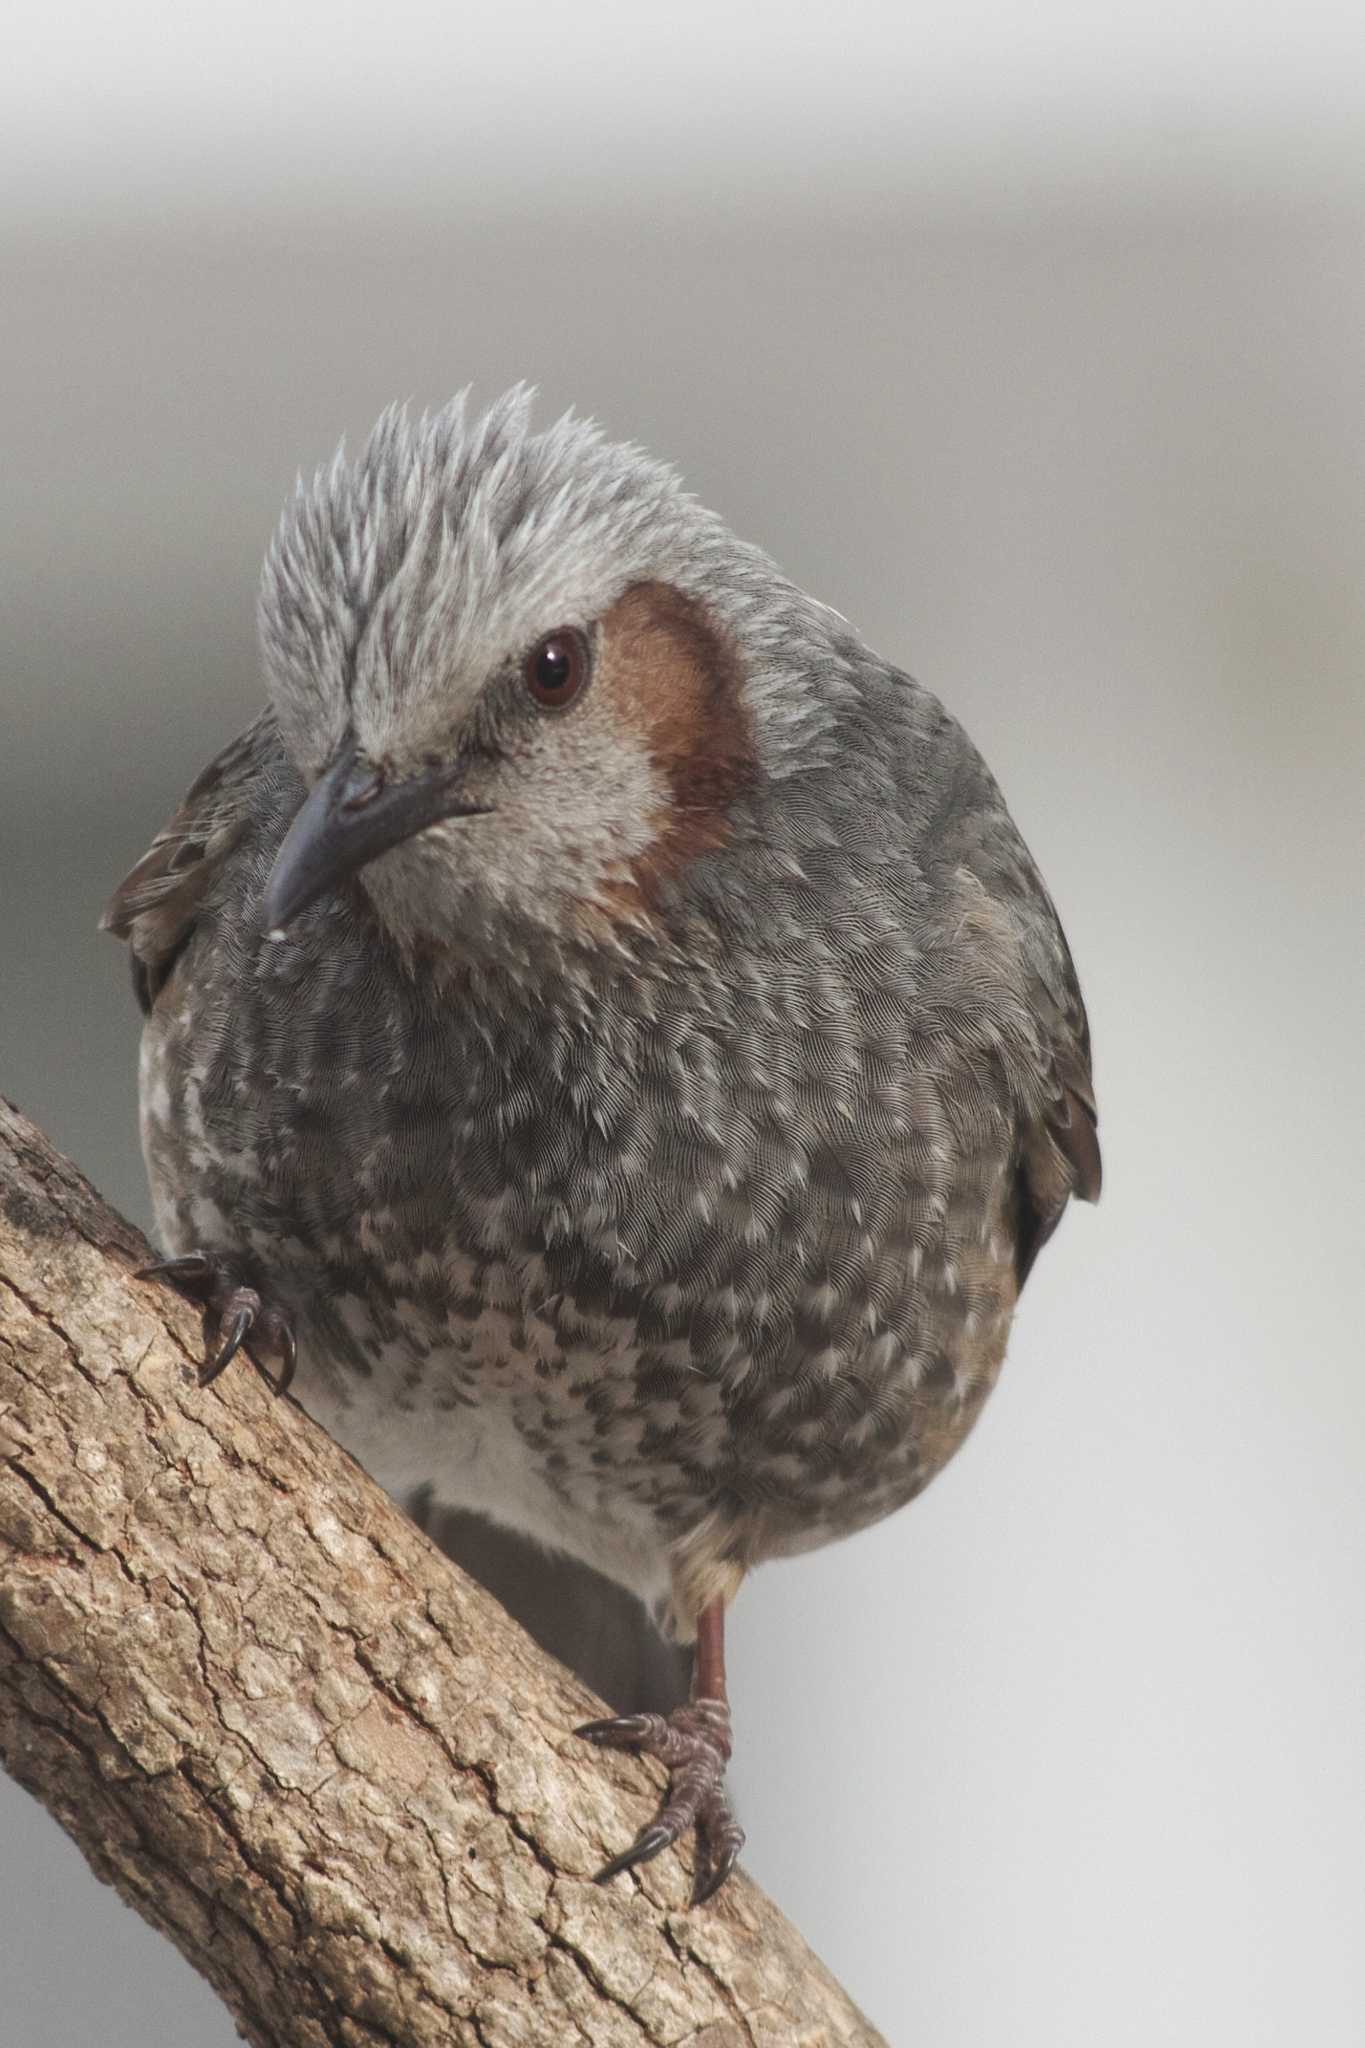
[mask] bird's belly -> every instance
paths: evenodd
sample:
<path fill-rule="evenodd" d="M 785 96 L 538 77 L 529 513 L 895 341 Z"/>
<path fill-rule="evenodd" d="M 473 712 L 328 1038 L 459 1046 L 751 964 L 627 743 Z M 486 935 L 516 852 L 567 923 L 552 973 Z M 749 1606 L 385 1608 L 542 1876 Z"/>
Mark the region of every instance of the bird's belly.
<path fill-rule="evenodd" d="M 306 1409 L 403 1505 L 428 1489 L 435 1502 L 476 1512 L 554 1550 L 570 1554 L 652 1603 L 669 1585 L 664 1535 L 651 1509 L 618 1487 L 603 1489 L 598 1473 L 576 1470 L 570 1457 L 548 1468 L 543 1447 L 523 1431 L 513 1403 L 494 1384 L 483 1387 L 477 1402 L 452 1404 L 437 1393 L 444 1379 L 439 1359 L 433 1360 L 432 1391 L 394 1396 L 411 1364 L 410 1355 L 376 1356 L 372 1376 L 360 1380 L 310 1368 L 305 1337 L 295 1390 Z"/>
<path fill-rule="evenodd" d="M 299 1399 L 397 1499 L 425 1490 L 577 1558 L 648 1599 L 664 1589 L 670 1556 L 705 1525 L 746 1565 L 838 1537 L 891 1511 L 930 1479 L 965 1436 L 999 1365 L 1014 1297 L 1007 1160 L 982 1144 L 950 1188 L 925 1194 L 925 1160 L 916 1153 L 878 1193 L 877 1225 L 828 1187 L 774 1193 L 771 1227 L 761 1247 L 712 1192 L 695 1188 L 695 1160 L 656 1161 L 632 1186 L 632 1205 L 602 1215 L 599 1184 L 572 1168 L 530 1205 L 527 1162 L 474 1119 L 455 1146 L 450 1114 L 395 1118 L 378 1090 L 316 1105 L 229 1077 L 206 1087 L 202 1060 L 166 1052 L 167 1020 L 148 1036 L 143 1081 L 144 1136 L 163 1242 L 237 1252 L 299 1325 Z"/>

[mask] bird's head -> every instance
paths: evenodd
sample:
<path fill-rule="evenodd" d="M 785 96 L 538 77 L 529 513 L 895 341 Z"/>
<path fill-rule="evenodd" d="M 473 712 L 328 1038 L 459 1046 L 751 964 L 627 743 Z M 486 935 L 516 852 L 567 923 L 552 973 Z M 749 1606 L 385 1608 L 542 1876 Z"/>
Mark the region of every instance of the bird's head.
<path fill-rule="evenodd" d="M 519 388 L 473 421 L 461 401 L 415 422 L 401 409 L 386 412 L 356 461 L 340 453 L 288 505 L 266 559 L 259 616 L 267 675 L 283 741 L 309 788 L 278 855 L 265 897 L 266 925 L 279 932 L 313 899 L 356 875 L 391 933 L 405 946 L 464 946 L 499 925 L 588 938 L 646 923 L 693 863 L 727 845 L 745 805 L 811 755 L 834 715 L 828 676 L 833 618 L 688 496 L 671 470 L 570 415 L 538 433 L 529 426 L 529 394 Z"/>

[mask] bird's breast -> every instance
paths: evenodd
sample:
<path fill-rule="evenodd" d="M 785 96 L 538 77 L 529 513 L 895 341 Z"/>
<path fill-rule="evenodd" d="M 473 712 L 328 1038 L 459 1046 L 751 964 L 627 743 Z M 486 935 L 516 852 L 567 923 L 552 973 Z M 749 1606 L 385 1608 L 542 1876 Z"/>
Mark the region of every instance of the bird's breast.
<path fill-rule="evenodd" d="M 632 1549 L 654 1577 L 661 1545 L 717 1497 L 762 1517 L 771 1548 L 794 1547 L 802 1529 L 853 1527 L 915 1489 L 961 1439 L 998 1364 L 1013 1298 L 1009 1117 L 984 1087 L 888 1044 L 890 1008 L 872 987 L 865 1009 L 791 1017 L 755 988 L 746 1011 L 688 1008 L 669 1018 L 542 1012 L 521 1016 L 421 1002 L 355 947 L 338 955 L 268 957 L 258 977 L 230 986 L 207 969 L 158 1001 L 143 1047 L 143 1131 L 159 1222 L 167 1247 L 232 1250 L 299 1321 L 305 1338 L 299 1385 L 307 1405 L 397 1494 L 428 1485 L 622 1576 Z"/>

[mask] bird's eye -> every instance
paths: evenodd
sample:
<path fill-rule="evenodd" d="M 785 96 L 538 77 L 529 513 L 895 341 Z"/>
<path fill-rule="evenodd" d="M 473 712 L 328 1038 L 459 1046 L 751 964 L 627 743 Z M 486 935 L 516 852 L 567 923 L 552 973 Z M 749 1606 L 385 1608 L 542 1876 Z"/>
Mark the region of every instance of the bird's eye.
<path fill-rule="evenodd" d="M 587 646 L 582 636 L 572 629 L 560 629 L 542 638 L 527 657 L 524 670 L 525 680 L 530 694 L 537 704 L 548 709 L 563 709 L 576 698 L 586 683 L 589 667 Z"/>

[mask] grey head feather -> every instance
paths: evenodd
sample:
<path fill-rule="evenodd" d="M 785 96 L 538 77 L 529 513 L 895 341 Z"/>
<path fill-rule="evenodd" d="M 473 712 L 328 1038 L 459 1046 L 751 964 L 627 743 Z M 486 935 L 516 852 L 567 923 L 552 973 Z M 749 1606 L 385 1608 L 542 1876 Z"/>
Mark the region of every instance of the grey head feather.
<path fill-rule="evenodd" d="M 350 726 L 374 744 L 400 737 L 413 754 L 439 749 L 453 722 L 469 711 L 490 672 L 555 626 L 589 626 L 634 582 L 659 579 L 700 601 L 740 653 L 759 756 L 767 773 L 781 777 L 831 741 L 837 703 L 850 687 L 839 652 L 852 638 L 839 617 L 792 585 L 760 550 L 741 541 L 684 489 L 676 471 L 633 445 L 608 442 L 597 424 L 570 411 L 539 433 L 531 425 L 532 390 L 517 384 L 480 416 L 470 417 L 467 393 L 415 419 L 403 405 L 387 408 L 354 461 L 344 449 L 293 493 L 266 556 L 258 615 L 265 666 L 285 745 L 305 777 L 315 776 Z"/>

